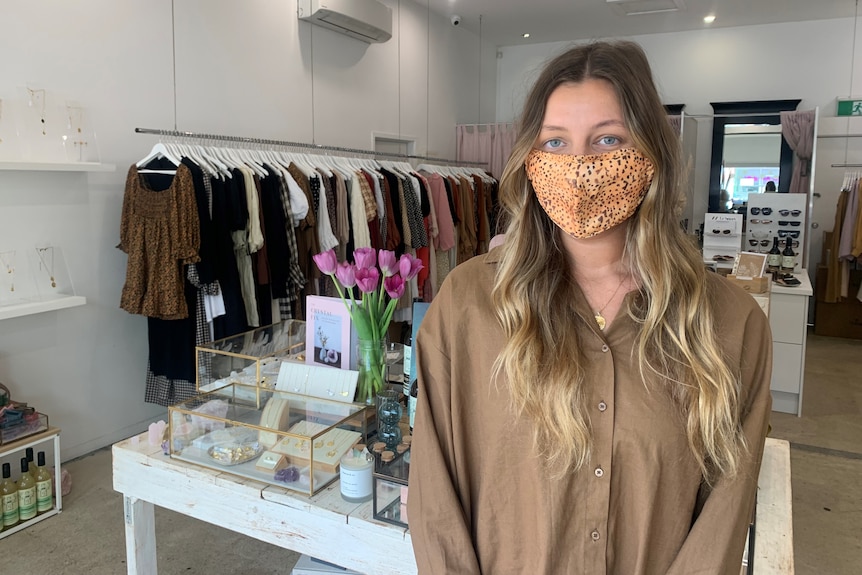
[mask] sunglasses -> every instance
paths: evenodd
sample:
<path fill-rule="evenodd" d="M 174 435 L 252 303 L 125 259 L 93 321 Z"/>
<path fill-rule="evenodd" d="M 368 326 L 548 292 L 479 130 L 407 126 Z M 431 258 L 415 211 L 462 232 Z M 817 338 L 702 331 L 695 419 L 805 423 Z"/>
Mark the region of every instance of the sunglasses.
<path fill-rule="evenodd" d="M 798 227 L 802 224 L 801 223 L 800 221 L 780 221 L 778 222 L 780 226 L 789 226 Z"/>
<path fill-rule="evenodd" d="M 766 231 L 758 232 L 753 231 L 749 234 L 754 238 L 759 239 L 763 239 L 771 237 L 770 236 L 769 232 Z"/>
<path fill-rule="evenodd" d="M 732 233 L 730 229 L 723 229 L 725 230 L 718 229 L 714 229 L 713 228 L 712 233 L 717 235 L 722 234 L 728 235 Z"/>
<path fill-rule="evenodd" d="M 783 238 L 789 236 L 795 239 L 799 237 L 800 233 L 800 231 L 779 230 L 778 233 L 779 237 Z"/>
<path fill-rule="evenodd" d="M 753 207 L 748 210 L 753 215 L 757 215 L 762 214 L 767 216 L 772 214 L 773 209 L 768 207 L 761 208 Z"/>
<path fill-rule="evenodd" d="M 750 245 L 754 247 L 755 246 L 759 245 L 764 247 L 769 245 L 770 244 L 770 240 L 766 239 L 764 240 L 750 239 L 748 241 Z"/>
<path fill-rule="evenodd" d="M 750 220 L 750 223 L 755 224 L 770 224 L 774 221 L 772 220 L 757 219 L 754 219 Z"/>
<path fill-rule="evenodd" d="M 794 210 L 782 209 L 778 211 L 780 215 L 785 217 L 789 215 L 794 217 L 798 217 L 801 213 L 801 210 Z"/>

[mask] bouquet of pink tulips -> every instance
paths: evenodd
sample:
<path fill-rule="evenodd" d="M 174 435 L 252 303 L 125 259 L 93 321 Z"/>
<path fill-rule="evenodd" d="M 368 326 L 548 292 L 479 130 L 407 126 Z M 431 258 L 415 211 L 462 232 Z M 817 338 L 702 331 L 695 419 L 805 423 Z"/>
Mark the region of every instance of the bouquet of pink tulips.
<path fill-rule="evenodd" d="M 371 342 L 377 349 L 376 356 L 368 360 L 374 364 L 374 371 L 363 378 L 362 357 L 360 357 L 360 378 L 358 390 L 359 398 L 367 401 L 380 391 L 384 385 L 385 351 L 379 351 L 385 340 L 398 299 L 403 295 L 407 282 L 416 277 L 423 266 L 420 260 L 408 254 L 404 254 L 398 259 L 393 251 L 358 248 L 353 253 L 354 263 L 338 262 L 334 249 L 313 256 L 315 263 L 322 273 L 330 276 L 351 317 L 360 341 Z M 357 302 L 353 287 L 358 287 L 361 297 Z"/>

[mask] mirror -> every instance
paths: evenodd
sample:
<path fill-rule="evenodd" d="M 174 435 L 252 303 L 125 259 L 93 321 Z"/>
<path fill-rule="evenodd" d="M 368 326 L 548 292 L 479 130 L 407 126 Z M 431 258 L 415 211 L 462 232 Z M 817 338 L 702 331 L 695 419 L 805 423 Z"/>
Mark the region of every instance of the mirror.
<path fill-rule="evenodd" d="M 793 151 L 781 135 L 779 112 L 795 110 L 801 100 L 788 100 L 737 102 L 711 102 L 714 111 L 712 151 L 709 190 L 709 212 L 723 212 L 728 210 L 731 200 L 734 207 L 743 206 L 749 192 L 764 192 L 768 181 L 775 182 L 779 193 L 788 191 L 792 172 Z"/>

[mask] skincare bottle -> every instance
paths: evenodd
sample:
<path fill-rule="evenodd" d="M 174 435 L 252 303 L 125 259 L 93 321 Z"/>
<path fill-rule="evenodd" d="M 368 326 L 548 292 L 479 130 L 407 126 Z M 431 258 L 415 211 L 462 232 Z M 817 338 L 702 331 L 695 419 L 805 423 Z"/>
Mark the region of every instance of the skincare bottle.
<path fill-rule="evenodd" d="M 37 512 L 36 495 L 36 487 L 34 478 L 30 473 L 28 459 L 25 457 L 21 459 L 21 476 L 18 482 L 18 512 L 20 521 L 26 521 L 35 517 Z"/>
<path fill-rule="evenodd" d="M 2 482 L 0 482 L 0 498 L 2 498 L 3 519 L 2 522 L 5 529 L 9 529 L 18 524 L 19 520 L 17 485 L 11 479 L 11 467 L 10 463 L 4 463 L 2 467 Z"/>
<path fill-rule="evenodd" d="M 51 510 L 53 508 L 52 487 L 53 481 L 50 473 L 45 466 L 45 452 L 38 452 L 38 465 L 35 476 L 36 490 L 37 514 L 41 514 Z"/>

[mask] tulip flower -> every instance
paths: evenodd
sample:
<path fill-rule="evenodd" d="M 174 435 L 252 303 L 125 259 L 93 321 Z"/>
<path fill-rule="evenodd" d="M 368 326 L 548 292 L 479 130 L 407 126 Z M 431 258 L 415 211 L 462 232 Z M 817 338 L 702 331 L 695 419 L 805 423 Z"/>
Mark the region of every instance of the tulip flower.
<path fill-rule="evenodd" d="M 362 268 L 360 267 L 355 274 L 356 283 L 362 293 L 367 294 L 374 292 L 377 288 L 380 274 L 376 267 L 366 268 Z"/>
<path fill-rule="evenodd" d="M 404 280 L 408 281 L 416 277 L 423 267 L 424 267 L 420 259 L 414 257 L 409 254 L 403 254 L 399 261 L 399 267 L 400 273 Z"/>
<path fill-rule="evenodd" d="M 335 276 L 340 284 L 346 288 L 353 288 L 356 284 L 355 276 L 356 272 L 356 267 L 348 262 L 339 263 L 335 272 Z"/>
<path fill-rule="evenodd" d="M 363 248 L 359 248 L 355 250 L 353 255 L 356 267 L 360 269 L 366 269 L 375 268 L 377 261 L 377 253 L 373 248 L 365 247 Z"/>
<path fill-rule="evenodd" d="M 405 289 L 405 283 L 403 278 L 399 275 L 393 275 L 393 276 L 385 278 L 384 283 L 384 288 L 389 297 L 395 300 L 399 299 L 402 296 Z"/>
<path fill-rule="evenodd" d="M 337 264 L 337 258 L 334 249 L 329 249 L 331 250 L 314 255 L 313 260 L 322 273 L 326 275 L 331 275 L 335 273 Z"/>
<path fill-rule="evenodd" d="M 399 272 L 398 262 L 397 262 L 394 251 L 380 250 L 378 254 L 378 264 L 385 279 L 392 276 Z"/>

